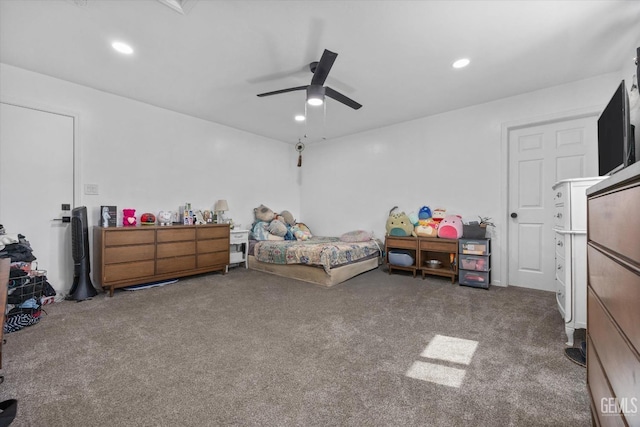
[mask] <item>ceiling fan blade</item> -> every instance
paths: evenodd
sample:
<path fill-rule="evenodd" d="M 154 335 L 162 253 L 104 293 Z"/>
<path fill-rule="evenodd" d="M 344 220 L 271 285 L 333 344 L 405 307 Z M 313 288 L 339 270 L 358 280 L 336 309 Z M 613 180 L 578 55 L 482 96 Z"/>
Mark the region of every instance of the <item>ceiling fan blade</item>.
<path fill-rule="evenodd" d="M 284 89 L 270 92 L 262 93 L 257 95 L 258 97 L 262 97 L 267 96 L 296 91 L 302 90 L 306 90 L 307 86 L 305 85 L 306 86 L 301 86 L 292 88 Z"/>
<path fill-rule="evenodd" d="M 335 61 L 338 54 L 325 49 L 321 58 L 317 65 L 313 76 L 311 81 L 311 85 L 324 85 L 326 79 Z"/>
<path fill-rule="evenodd" d="M 357 110 L 362 107 L 362 105 L 342 94 L 334 90 L 329 87 L 325 87 L 325 95 L 350 107 Z"/>

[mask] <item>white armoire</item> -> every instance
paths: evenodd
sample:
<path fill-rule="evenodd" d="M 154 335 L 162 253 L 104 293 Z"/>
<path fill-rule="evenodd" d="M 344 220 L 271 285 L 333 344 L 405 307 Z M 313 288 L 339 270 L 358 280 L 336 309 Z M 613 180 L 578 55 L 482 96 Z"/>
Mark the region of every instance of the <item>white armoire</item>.
<path fill-rule="evenodd" d="M 554 215 L 555 252 L 556 268 L 555 280 L 556 288 L 556 298 L 559 310 L 565 323 L 565 329 L 567 336 L 567 345 L 574 346 L 574 331 L 578 328 L 586 328 L 586 299 L 587 277 L 586 250 L 586 236 L 587 214 L 586 189 L 601 181 L 604 177 L 595 178 L 577 178 L 558 181 L 553 187 L 555 208 Z"/>

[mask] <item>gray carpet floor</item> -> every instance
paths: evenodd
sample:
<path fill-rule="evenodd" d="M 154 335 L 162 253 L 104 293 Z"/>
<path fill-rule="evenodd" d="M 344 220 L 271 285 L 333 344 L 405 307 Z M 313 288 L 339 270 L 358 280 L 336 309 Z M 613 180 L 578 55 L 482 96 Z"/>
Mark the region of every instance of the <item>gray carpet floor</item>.
<path fill-rule="evenodd" d="M 241 268 L 233 268 L 227 275 L 213 274 L 184 279 L 172 285 L 131 292 L 120 291 L 111 298 L 103 293 L 88 301 L 56 303 L 47 307 L 42 322 L 5 336 L 7 341 L 2 350 L 4 382 L 0 387 L 0 400 L 18 398 L 18 415 L 12 426 L 531 426 L 590 426 L 589 406 L 585 382 L 586 370 L 564 357 L 566 336 L 553 293 L 510 287 L 492 287 L 488 290 L 452 285 L 448 279 L 428 278 L 424 280 L 400 273 L 389 275 L 382 268 L 368 272 L 330 289 Z M 470 360 L 465 363 L 422 356 L 426 346 L 439 335 L 478 342 Z M 457 387 L 406 375 L 415 362 L 447 372 L 454 371 L 463 376 Z"/>

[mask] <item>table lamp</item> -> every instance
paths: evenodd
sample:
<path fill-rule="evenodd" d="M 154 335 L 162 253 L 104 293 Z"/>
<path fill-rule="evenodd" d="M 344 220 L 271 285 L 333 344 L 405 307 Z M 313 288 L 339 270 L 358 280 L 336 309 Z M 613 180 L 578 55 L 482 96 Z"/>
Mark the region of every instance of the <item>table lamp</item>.
<path fill-rule="evenodd" d="M 214 210 L 216 212 L 217 216 L 217 223 L 225 223 L 224 218 L 223 216 L 224 212 L 229 210 L 227 201 L 223 199 L 215 201 Z"/>

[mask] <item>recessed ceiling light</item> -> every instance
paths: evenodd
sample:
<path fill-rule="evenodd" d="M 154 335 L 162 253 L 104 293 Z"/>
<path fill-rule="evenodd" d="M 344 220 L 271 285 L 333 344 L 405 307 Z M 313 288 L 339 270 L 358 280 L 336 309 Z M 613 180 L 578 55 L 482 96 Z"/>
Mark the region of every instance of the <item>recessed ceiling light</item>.
<path fill-rule="evenodd" d="M 296 115 L 295 118 L 296 121 L 300 122 L 305 121 L 305 116 L 303 115 Z"/>
<path fill-rule="evenodd" d="M 124 54 L 132 54 L 133 52 L 133 48 L 129 45 L 125 43 L 121 42 L 112 42 L 112 47 L 117 51 Z"/>
<path fill-rule="evenodd" d="M 463 58 L 456 61 L 452 64 L 453 68 L 463 68 L 470 64 L 470 60 L 466 58 Z"/>

